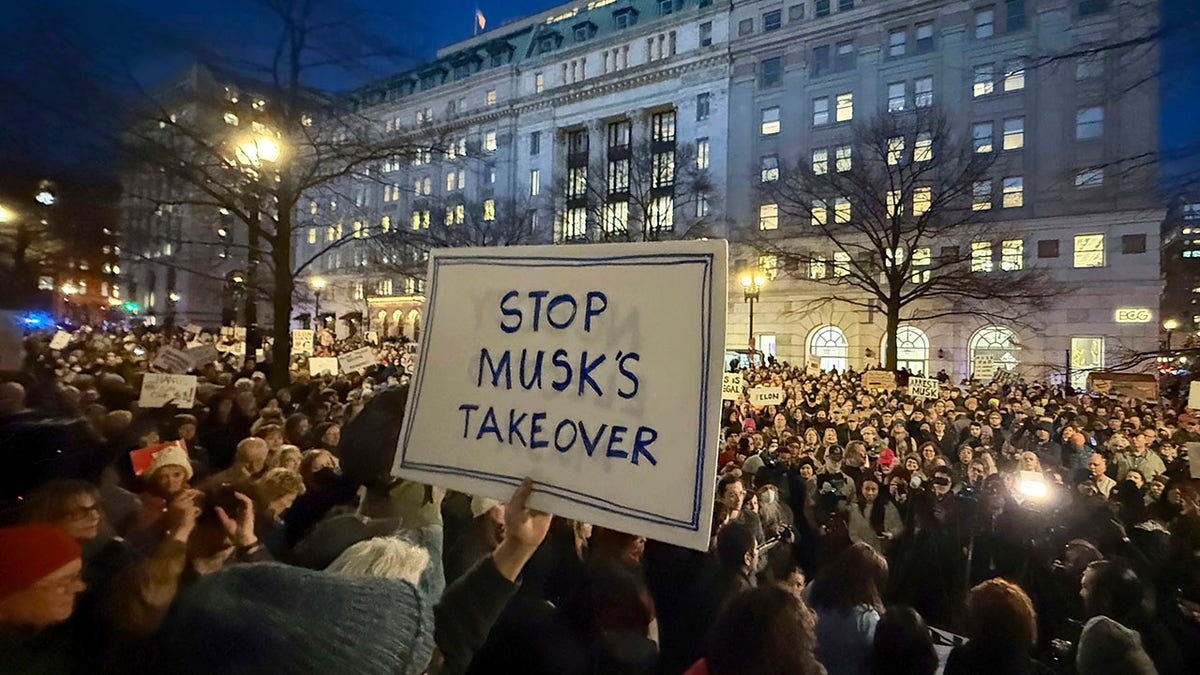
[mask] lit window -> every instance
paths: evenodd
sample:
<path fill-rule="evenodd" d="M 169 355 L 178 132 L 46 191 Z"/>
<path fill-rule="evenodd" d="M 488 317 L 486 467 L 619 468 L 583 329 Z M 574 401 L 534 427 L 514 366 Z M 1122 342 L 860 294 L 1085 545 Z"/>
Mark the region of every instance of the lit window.
<path fill-rule="evenodd" d="M 237 126 L 239 123 L 239 119 L 237 115 L 233 113 L 227 112 L 223 116 L 224 122 L 229 125 L 233 126 Z"/>
<path fill-rule="evenodd" d="M 761 115 L 760 129 L 762 135 L 773 135 L 780 132 L 780 110 L 777 106 L 762 108 Z"/>
<path fill-rule="evenodd" d="M 778 206 L 774 203 L 760 205 L 759 210 L 759 229 L 764 231 L 767 230 L 774 230 L 778 228 Z"/>
<path fill-rule="evenodd" d="M 827 203 L 823 200 L 814 200 L 811 209 L 811 224 L 815 226 L 828 225 Z"/>
<path fill-rule="evenodd" d="M 709 212 L 709 200 L 708 195 L 701 193 L 696 195 L 696 218 L 703 218 L 707 216 Z"/>
<path fill-rule="evenodd" d="M 990 210 L 992 207 L 992 184 L 990 180 L 973 182 L 972 191 L 972 210 L 977 211 Z"/>
<path fill-rule="evenodd" d="M 902 194 L 901 190 L 890 190 L 886 192 L 886 206 L 888 217 L 893 218 L 897 217 L 903 214 L 903 209 Z"/>
<path fill-rule="evenodd" d="M 851 203 L 847 197 L 836 197 L 834 207 L 834 221 L 838 224 L 848 224 L 851 220 Z"/>
<path fill-rule="evenodd" d="M 458 170 L 457 173 L 457 189 L 460 190 L 464 189 L 465 185 L 465 170 Z M 494 182 L 494 169 L 491 176 L 491 182 Z"/>
<path fill-rule="evenodd" d="M 382 232 L 389 232 L 391 229 L 391 223 L 390 216 L 381 216 L 380 224 Z"/>
<path fill-rule="evenodd" d="M 454 208 L 454 218 L 456 224 L 463 224 L 465 221 L 465 206 L 462 204 L 457 204 Z"/>
<path fill-rule="evenodd" d="M 836 121 L 841 122 L 853 120 L 854 111 L 853 106 L 853 93 L 843 93 L 836 96 Z"/>
<path fill-rule="evenodd" d="M 629 203 L 625 201 L 606 203 L 603 208 L 601 223 L 604 231 L 610 235 L 625 233 L 628 227 L 628 209 Z"/>
<path fill-rule="evenodd" d="M 1024 142 L 1024 117 L 1006 118 L 1003 123 L 1003 150 L 1013 150 L 1023 148 Z"/>
<path fill-rule="evenodd" d="M 906 32 L 903 28 L 889 32 L 889 49 L 888 53 L 890 57 L 899 57 L 904 55 L 906 50 Z"/>
<path fill-rule="evenodd" d="M 363 223 L 360 221 L 355 221 L 353 224 L 353 238 L 363 238 L 364 235 L 363 230 Z"/>
<path fill-rule="evenodd" d="M 534 169 L 530 171 L 530 196 L 538 196 L 540 193 L 540 169 Z"/>
<path fill-rule="evenodd" d="M 1003 179 L 1002 208 L 1015 208 L 1023 206 L 1023 178 L 1019 176 L 1014 177 L 1007 177 Z"/>
<path fill-rule="evenodd" d="M 894 267 L 903 263 L 905 259 L 905 249 L 901 247 L 899 248 L 887 248 L 885 251 L 885 266 L 890 267 Z"/>
<path fill-rule="evenodd" d="M 1024 89 L 1025 85 L 1025 67 L 1021 62 L 1015 61 L 1008 64 L 1005 71 L 1003 82 L 1003 87 L 1005 92 L 1015 91 Z"/>
<path fill-rule="evenodd" d="M 336 241 L 337 237 L 336 234 L 336 230 L 334 226 L 331 225 L 326 227 L 326 241 L 329 242 Z"/>
<path fill-rule="evenodd" d="M 931 265 L 932 260 L 930 247 L 918 248 L 913 250 L 911 260 L 911 266 L 913 269 L 910 280 L 914 283 L 927 283 L 930 278 L 930 270 L 928 269 Z"/>
<path fill-rule="evenodd" d="M 776 155 L 768 155 L 761 158 L 761 165 L 760 178 L 761 182 L 769 182 L 778 180 L 779 172 L 778 159 Z"/>
<path fill-rule="evenodd" d="M 696 163 L 697 169 L 704 170 L 709 168 L 710 160 L 710 144 L 707 138 L 697 139 L 696 154 Z"/>
<path fill-rule="evenodd" d="M 893 166 L 897 165 L 902 161 L 905 143 L 903 136 L 888 138 L 887 163 Z"/>
<path fill-rule="evenodd" d="M 972 272 L 991 272 L 993 269 L 992 252 L 992 244 L 989 242 L 972 242 L 971 247 L 971 257 L 970 268 Z"/>
<path fill-rule="evenodd" d="M 485 95 L 485 104 L 489 106 L 495 105 L 497 101 L 497 93 L 495 89 L 487 91 Z"/>
<path fill-rule="evenodd" d="M 933 106 L 933 81 L 932 77 L 926 77 L 924 78 L 918 78 L 914 83 L 914 105 L 918 108 L 924 108 Z"/>
<path fill-rule="evenodd" d="M 312 227 L 308 229 L 307 236 L 307 240 L 308 244 L 317 244 L 317 227 Z"/>
<path fill-rule="evenodd" d="M 994 64 L 983 64 L 974 67 L 973 94 L 974 97 L 980 97 L 994 93 Z"/>
<path fill-rule="evenodd" d="M 852 145 L 842 145 L 835 148 L 835 167 L 837 172 L 846 172 L 852 169 Z"/>
<path fill-rule="evenodd" d="M 355 281 L 353 289 L 353 298 L 356 300 L 361 300 L 365 298 L 365 293 L 364 282 L 360 281 Z"/>
<path fill-rule="evenodd" d="M 913 156 L 913 161 L 918 162 L 922 162 L 931 161 L 933 157 L 933 147 L 932 134 L 929 132 L 923 132 L 918 134 L 915 140 Z"/>
<path fill-rule="evenodd" d="M 1103 168 L 1091 168 L 1077 172 L 1075 179 L 1075 187 L 1078 189 L 1089 189 L 1101 187 L 1103 183 L 1104 172 Z M 1184 233 L 1189 232 L 1185 227 Z"/>
<path fill-rule="evenodd" d="M 447 173 L 446 178 L 446 188 L 447 192 L 454 190 L 456 182 L 456 177 L 454 171 Z"/>
<path fill-rule="evenodd" d="M 488 199 L 483 202 L 483 217 L 484 221 L 494 221 L 496 217 L 495 210 L 495 199 Z"/>
<path fill-rule="evenodd" d="M 914 188 L 913 195 L 913 215 L 918 217 L 924 214 L 929 210 L 932 200 L 932 187 L 926 186 Z"/>
<path fill-rule="evenodd" d="M 814 257 L 809 260 L 808 267 L 808 278 L 816 280 L 825 278 L 827 274 L 827 267 L 825 259 L 820 257 Z"/>
<path fill-rule="evenodd" d="M 821 126 L 829 123 L 829 101 L 828 97 L 818 97 L 813 100 L 813 115 L 812 122 L 813 126 Z"/>
<path fill-rule="evenodd" d="M 975 17 L 975 37 L 979 39 L 991 38 L 994 34 L 994 10 L 989 9 L 976 12 Z"/>
<path fill-rule="evenodd" d="M 835 251 L 833 257 L 833 271 L 835 277 L 844 277 L 849 275 L 850 271 L 850 267 L 851 257 L 849 253 L 844 251 Z"/>
<path fill-rule="evenodd" d="M 775 280 L 778 276 L 778 258 L 774 255 L 760 255 L 758 261 L 758 266 L 764 277 L 770 280 Z"/>
<path fill-rule="evenodd" d="M 824 175 L 828 170 L 828 162 L 829 152 L 827 148 L 819 148 L 812 151 L 812 171 L 817 175 Z"/>
<path fill-rule="evenodd" d="M 990 122 L 978 123 L 973 125 L 973 145 L 975 153 L 989 153 L 993 151 L 993 142 L 992 138 L 993 130 L 993 124 Z"/>
<path fill-rule="evenodd" d="M 495 151 L 498 148 L 496 130 L 489 130 L 484 133 L 483 147 L 484 151 L 489 152 Z"/>
<path fill-rule="evenodd" d="M 906 100 L 906 84 L 903 82 L 888 83 L 887 89 L 888 95 L 888 112 L 899 112 L 905 110 Z"/>
<path fill-rule="evenodd" d="M 1076 140 L 1083 140 L 1100 138 L 1103 133 L 1104 110 L 1100 107 L 1090 107 L 1086 108 L 1081 108 L 1077 111 L 1076 124 Z"/>
<path fill-rule="evenodd" d="M 1017 271 L 1023 269 L 1023 240 L 1019 239 L 1013 240 L 1003 240 L 1001 246 L 1001 270 L 1006 271 Z"/>
<path fill-rule="evenodd" d="M 536 73 L 534 78 L 535 84 L 535 93 L 541 93 L 544 89 L 544 74 L 540 72 Z"/>
<path fill-rule="evenodd" d="M 1104 234 L 1083 234 L 1074 236 L 1074 268 L 1090 268 L 1103 267 L 1105 263 Z"/>

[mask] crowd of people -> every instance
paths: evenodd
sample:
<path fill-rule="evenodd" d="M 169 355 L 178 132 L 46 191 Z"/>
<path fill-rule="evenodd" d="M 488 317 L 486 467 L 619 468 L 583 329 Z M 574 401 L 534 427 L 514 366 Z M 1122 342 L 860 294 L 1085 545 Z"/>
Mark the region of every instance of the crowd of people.
<path fill-rule="evenodd" d="M 528 481 L 505 503 L 397 480 L 389 475 L 407 394 L 401 342 L 378 345 L 379 365 L 364 372 L 310 376 L 299 359 L 290 385 L 271 386 L 268 365 L 230 351 L 194 372 L 199 379 L 192 407 L 139 408 L 139 383 L 162 346 L 185 348 L 193 336 L 79 330 L 63 349 L 50 349 L 48 333 L 26 337 L 23 370 L 0 375 L 0 446 L 7 461 L 0 485 L 0 673 L 651 673 L 701 675 L 924 673 L 1184 673 L 1200 656 L 1200 494 L 1188 468 L 1187 446 L 1200 440 L 1198 421 L 1172 402 L 1091 396 L 1016 379 L 1003 383 L 945 382 L 937 399 L 916 399 L 904 390 L 867 390 L 856 373 L 820 373 L 778 362 L 742 371 L 745 390 L 764 384 L 785 389 L 782 406 L 752 407 L 745 396 L 724 405 L 710 551 L 695 551 L 530 510 Z M 361 345 L 321 345 L 330 355 Z"/>

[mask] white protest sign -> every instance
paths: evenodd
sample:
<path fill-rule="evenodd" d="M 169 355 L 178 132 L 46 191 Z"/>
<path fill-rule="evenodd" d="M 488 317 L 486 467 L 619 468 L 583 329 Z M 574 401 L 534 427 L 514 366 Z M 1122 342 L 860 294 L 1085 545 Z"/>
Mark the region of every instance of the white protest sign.
<path fill-rule="evenodd" d="M 235 340 L 244 341 L 246 338 L 246 327 L 240 326 L 233 326 L 232 334 Z"/>
<path fill-rule="evenodd" d="M 220 359 L 220 354 L 216 347 L 211 344 L 198 344 L 195 346 L 191 346 L 186 352 L 191 364 L 189 369 L 196 369 Z"/>
<path fill-rule="evenodd" d="M 974 379 L 981 382 L 990 382 L 995 375 L 996 368 L 994 355 L 988 354 L 978 354 L 974 360 Z"/>
<path fill-rule="evenodd" d="M 1192 409 L 1200 409 L 1200 381 L 1192 381 L 1189 385 L 1189 392 L 1187 404 L 1187 408 Z"/>
<path fill-rule="evenodd" d="M 707 550 L 713 507 L 723 359 L 728 255 L 726 241 L 436 250 L 431 253 L 427 315 L 394 471 L 396 475 L 474 494 L 506 499 L 524 476 L 534 479 L 533 508 L 682 546 Z"/>
<path fill-rule="evenodd" d="M 23 332 L 21 318 L 16 312 L 6 311 L 0 311 L 0 371 L 15 371 L 21 368 L 24 355 Z"/>
<path fill-rule="evenodd" d="M 749 390 L 749 401 L 752 406 L 759 407 L 770 405 L 781 405 L 784 400 L 784 390 L 780 387 L 756 387 Z"/>
<path fill-rule="evenodd" d="M 310 375 L 315 376 L 326 373 L 335 375 L 338 374 L 338 359 L 334 357 L 309 357 L 308 362 Z"/>
<path fill-rule="evenodd" d="M 171 404 L 179 408 L 191 408 L 193 404 L 197 380 L 196 376 L 160 373 L 145 373 L 138 403 L 141 408 L 158 408 Z"/>
<path fill-rule="evenodd" d="M 940 391 L 940 381 L 933 378 L 910 377 L 908 383 L 908 392 L 911 396 L 929 399 L 935 399 L 939 397 Z"/>
<path fill-rule="evenodd" d="M 402 368 L 407 372 L 411 373 L 415 364 L 415 360 L 412 354 L 406 352 L 400 356 L 399 361 Z"/>
<path fill-rule="evenodd" d="M 221 326 L 219 330 L 219 335 L 224 338 L 229 338 L 233 337 L 233 327 L 227 326 Z"/>
<path fill-rule="evenodd" d="M 192 358 L 187 352 L 168 346 L 160 349 L 155 358 L 152 362 L 150 366 L 172 373 L 185 373 L 192 368 Z"/>
<path fill-rule="evenodd" d="M 350 373 L 366 369 L 373 365 L 377 365 L 378 361 L 372 348 L 368 347 L 364 347 L 340 355 L 337 357 L 340 370 L 344 373 Z"/>
<path fill-rule="evenodd" d="M 239 341 L 233 343 L 229 346 L 228 351 L 233 354 L 239 356 L 246 356 L 246 343 L 243 341 Z"/>
<path fill-rule="evenodd" d="M 742 375 L 739 373 L 728 373 L 723 373 L 722 386 L 722 400 L 736 400 L 742 396 Z"/>
<path fill-rule="evenodd" d="M 292 354 L 307 354 L 311 355 L 313 352 L 313 331 L 310 329 L 297 329 L 292 331 Z"/>
<path fill-rule="evenodd" d="M 50 349 L 55 350 L 60 350 L 66 347 L 70 344 L 71 334 L 65 331 L 58 330 L 53 337 L 49 344 Z"/>

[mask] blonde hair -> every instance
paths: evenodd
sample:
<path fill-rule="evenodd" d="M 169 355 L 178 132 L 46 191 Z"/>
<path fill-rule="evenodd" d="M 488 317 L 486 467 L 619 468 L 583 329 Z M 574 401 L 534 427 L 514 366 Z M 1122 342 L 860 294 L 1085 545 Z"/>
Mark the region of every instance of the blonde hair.
<path fill-rule="evenodd" d="M 255 484 L 256 492 L 261 506 L 267 506 L 280 499 L 292 495 L 299 496 L 305 492 L 305 487 L 302 477 L 298 472 L 279 467 L 268 470 Z"/>

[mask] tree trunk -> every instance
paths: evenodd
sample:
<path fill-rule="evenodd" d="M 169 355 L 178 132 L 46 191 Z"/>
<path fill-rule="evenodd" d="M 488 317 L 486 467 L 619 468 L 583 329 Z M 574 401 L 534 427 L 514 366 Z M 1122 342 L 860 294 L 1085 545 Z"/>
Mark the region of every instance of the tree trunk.
<path fill-rule="evenodd" d="M 290 338 L 290 325 L 294 284 L 291 267 L 291 212 L 282 208 L 278 214 L 275 234 L 271 239 L 271 252 L 273 263 L 273 286 L 272 291 L 273 313 L 273 354 L 270 381 L 275 388 L 287 386 L 290 382 L 291 343 Z"/>
<path fill-rule="evenodd" d="M 897 368 L 898 356 L 898 329 L 900 321 L 900 306 L 898 302 L 889 302 L 886 315 L 886 344 L 884 368 L 886 370 L 895 371 Z"/>

